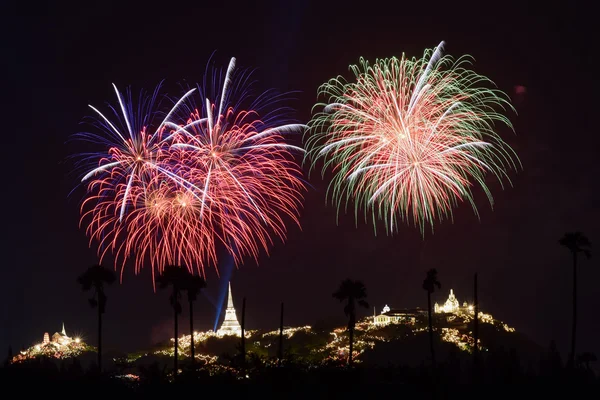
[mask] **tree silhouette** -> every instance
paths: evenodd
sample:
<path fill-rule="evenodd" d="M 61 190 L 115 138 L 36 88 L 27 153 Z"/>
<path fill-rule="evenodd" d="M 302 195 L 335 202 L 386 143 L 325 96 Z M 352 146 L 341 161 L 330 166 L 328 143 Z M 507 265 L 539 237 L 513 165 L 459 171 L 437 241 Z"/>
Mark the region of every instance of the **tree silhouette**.
<path fill-rule="evenodd" d="M 186 289 L 186 284 L 189 280 L 189 272 L 185 269 L 178 266 L 169 265 L 164 268 L 163 273 L 156 278 L 156 282 L 159 286 L 159 288 L 164 289 L 170 286 L 172 287 L 172 293 L 169 299 L 174 312 L 174 378 L 177 378 L 178 366 L 178 315 L 181 314 L 182 308 L 180 301 L 181 297 L 181 292 Z"/>
<path fill-rule="evenodd" d="M 202 277 L 194 275 L 187 273 L 185 284 L 185 289 L 187 293 L 187 297 L 189 305 L 190 321 L 190 333 L 191 337 L 190 342 L 190 346 L 192 365 L 195 363 L 195 353 L 193 321 L 194 320 L 193 307 L 193 302 L 196 301 L 199 294 L 202 289 L 206 287 L 206 281 Z"/>
<path fill-rule="evenodd" d="M 356 321 L 356 304 L 368 309 L 368 303 L 364 300 L 367 296 L 366 287 L 361 281 L 355 281 L 347 278 L 346 280 L 342 281 L 337 291 L 333 293 L 333 297 L 341 301 L 347 300 L 347 304 L 344 308 L 345 315 L 349 317 L 348 325 L 349 337 L 349 350 L 348 365 L 352 366 L 354 330 Z"/>
<path fill-rule="evenodd" d="M 7 357 L 5 361 L 4 366 L 7 367 L 11 362 L 13 358 L 13 354 L 12 347 L 13 346 L 9 345 L 7 355 Z"/>
<path fill-rule="evenodd" d="M 279 336 L 278 357 L 278 366 L 281 367 L 283 356 L 283 328 L 284 308 L 284 304 L 282 301 L 281 305 L 280 314 L 280 321 Z"/>
<path fill-rule="evenodd" d="M 431 269 L 426 273 L 426 277 L 422 284 L 422 288 L 427 291 L 428 307 L 428 323 L 429 337 L 431 358 L 432 362 L 432 366 L 435 368 L 436 364 L 434 348 L 433 332 L 432 325 L 432 316 L 431 295 L 435 290 L 435 286 L 439 289 L 441 288 L 441 284 L 437 278 L 437 269 Z"/>
<path fill-rule="evenodd" d="M 83 274 L 79 276 L 77 280 L 79 284 L 81 284 L 83 291 L 94 290 L 93 296 L 89 299 L 89 303 L 92 308 L 97 308 L 98 312 L 98 348 L 97 359 L 99 372 L 102 372 L 102 316 L 105 312 L 107 298 L 104 289 L 105 284 L 110 285 L 116 280 L 115 272 L 100 265 L 94 265 L 86 270 Z"/>
<path fill-rule="evenodd" d="M 576 337 L 577 313 L 577 268 L 578 254 L 583 253 L 588 260 L 591 256 L 591 243 L 587 237 L 580 232 L 575 232 L 573 233 L 567 233 L 559 240 L 559 244 L 567 248 L 571 252 L 573 263 L 573 283 L 572 304 L 573 308 L 572 313 L 572 318 L 571 347 L 569 355 L 569 366 L 573 368 L 574 364 Z"/>
<path fill-rule="evenodd" d="M 246 354 L 245 333 L 246 333 L 245 328 L 245 317 L 246 303 L 246 299 L 247 298 L 243 297 L 242 307 L 241 328 L 241 339 L 240 344 L 241 362 L 242 370 L 245 371 L 246 365 Z"/>

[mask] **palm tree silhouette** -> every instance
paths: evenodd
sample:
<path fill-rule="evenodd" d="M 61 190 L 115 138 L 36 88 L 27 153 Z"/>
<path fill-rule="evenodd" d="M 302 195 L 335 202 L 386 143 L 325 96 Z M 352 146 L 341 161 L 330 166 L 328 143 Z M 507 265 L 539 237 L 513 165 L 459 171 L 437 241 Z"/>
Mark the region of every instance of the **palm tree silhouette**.
<path fill-rule="evenodd" d="M 190 331 L 191 340 L 190 338 L 191 360 L 193 366 L 195 359 L 194 334 L 193 323 L 194 318 L 193 311 L 193 302 L 197 300 L 198 295 L 202 289 L 206 287 L 206 281 L 202 277 L 187 273 L 185 284 L 185 289 L 187 293 L 187 297 L 189 305 Z"/>
<path fill-rule="evenodd" d="M 364 299 L 367 297 L 366 288 L 363 282 L 347 279 L 342 281 L 337 291 L 333 293 L 333 297 L 341 301 L 347 300 L 347 304 L 344 308 L 345 315 L 349 317 L 348 325 L 349 337 L 349 350 L 348 365 L 352 366 L 354 330 L 356 321 L 356 304 L 357 304 L 365 308 L 369 308 L 368 304 Z"/>
<path fill-rule="evenodd" d="M 433 335 L 432 320 L 431 294 L 434 293 L 436 286 L 439 290 L 441 287 L 441 283 L 437 279 L 437 269 L 431 269 L 426 273 L 426 277 L 423 282 L 422 287 L 427 292 L 428 304 L 428 323 L 429 337 L 432 365 L 435 369 L 436 362 L 435 357 Z"/>
<path fill-rule="evenodd" d="M 169 299 L 174 312 L 174 336 L 175 340 L 174 347 L 174 378 L 177 378 L 178 366 L 178 315 L 181 314 L 182 308 L 180 301 L 181 297 L 181 292 L 186 289 L 186 283 L 188 280 L 189 272 L 184 268 L 177 266 L 169 265 L 164 268 L 163 273 L 156 278 L 156 282 L 162 290 L 170 286 L 172 287 L 172 293 Z"/>
<path fill-rule="evenodd" d="M 588 260 L 591 256 L 591 243 L 587 237 L 580 232 L 575 232 L 573 233 L 567 233 L 559 240 L 559 244 L 567 248 L 571 253 L 573 261 L 573 293 L 572 306 L 573 304 L 571 347 L 569 357 L 569 366 L 574 367 L 576 335 L 577 309 L 577 268 L 578 254 L 583 253 Z"/>
<path fill-rule="evenodd" d="M 107 298 L 104 291 L 105 284 L 110 285 L 116 280 L 115 272 L 100 265 L 94 265 L 86 270 L 83 274 L 79 276 L 77 280 L 79 284 L 81 284 L 83 291 L 87 291 L 93 288 L 94 292 L 93 296 L 89 299 L 89 303 L 92 308 L 97 308 L 98 312 L 98 347 L 97 360 L 99 373 L 102 371 L 102 314 L 105 313 Z"/>

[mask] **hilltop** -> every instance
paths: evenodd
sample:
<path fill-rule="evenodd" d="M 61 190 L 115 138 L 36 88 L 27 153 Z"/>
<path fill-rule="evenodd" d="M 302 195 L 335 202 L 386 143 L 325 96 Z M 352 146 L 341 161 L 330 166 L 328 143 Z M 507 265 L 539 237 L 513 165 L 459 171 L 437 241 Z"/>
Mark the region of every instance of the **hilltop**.
<path fill-rule="evenodd" d="M 426 311 L 421 309 L 409 310 L 392 310 L 386 307 L 380 315 L 366 317 L 356 324 L 354 355 L 357 365 L 369 368 L 396 366 L 417 367 L 427 365 L 429 355 Z M 349 345 L 346 327 L 303 326 L 299 327 L 285 327 L 283 331 L 284 365 L 302 366 L 306 368 L 343 366 L 348 356 Z M 437 306 L 434 315 L 435 344 L 439 362 L 464 363 L 470 357 L 474 344 L 472 331 L 474 311 L 468 304 L 459 307 L 452 294 L 444 306 Z M 505 352 L 507 358 L 513 358 L 524 369 L 538 369 L 543 349 L 503 321 L 496 320 L 490 314 L 480 313 L 479 346 L 484 358 L 489 353 L 496 355 Z M 236 374 L 239 369 L 240 335 L 227 335 L 211 331 L 194 333 L 196 361 L 212 374 L 224 372 Z M 273 366 L 278 363 L 279 331 L 250 330 L 245 333 L 248 362 L 254 368 Z M 146 351 L 131 354 L 116 360 L 121 372 L 135 374 L 154 365 L 161 370 L 171 368 L 174 349 L 174 338 Z M 182 369 L 189 363 L 190 345 L 190 335 L 184 335 L 179 339 L 180 357 Z"/>

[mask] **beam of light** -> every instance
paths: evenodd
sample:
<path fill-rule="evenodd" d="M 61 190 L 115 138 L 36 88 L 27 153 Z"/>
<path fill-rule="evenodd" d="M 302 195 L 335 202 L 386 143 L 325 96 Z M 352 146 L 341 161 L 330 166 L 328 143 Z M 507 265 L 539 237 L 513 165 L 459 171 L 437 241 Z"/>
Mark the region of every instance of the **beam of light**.
<path fill-rule="evenodd" d="M 494 130 L 497 122 L 512 129 L 511 121 L 501 112 L 513 109 L 504 93 L 494 88 L 493 82 L 471 70 L 469 57 L 453 58 L 442 54 L 444 41 L 435 48 L 426 50 L 422 58 L 410 58 L 404 55 L 400 58 L 377 59 L 373 64 L 361 58 L 359 64 L 350 66 L 355 79 L 348 81 L 338 76 L 319 87 L 319 95 L 327 99 L 328 103 L 319 103 L 305 135 L 306 151 L 305 160 L 310 160 L 310 170 L 316 168 L 317 162 L 323 161 L 322 172 L 331 169 L 333 174 L 326 197 L 341 211 L 353 201 L 356 219 L 360 209 L 374 221 L 382 219 L 387 233 L 398 231 L 398 219 L 418 226 L 423 234 L 425 226 L 446 218 L 452 219 L 452 211 L 461 202 L 468 202 L 478 216 L 472 190 L 479 185 L 493 206 L 491 192 L 485 183 L 485 176 L 490 173 L 501 182 L 508 177 L 508 170 L 520 168 L 518 157 Z"/>

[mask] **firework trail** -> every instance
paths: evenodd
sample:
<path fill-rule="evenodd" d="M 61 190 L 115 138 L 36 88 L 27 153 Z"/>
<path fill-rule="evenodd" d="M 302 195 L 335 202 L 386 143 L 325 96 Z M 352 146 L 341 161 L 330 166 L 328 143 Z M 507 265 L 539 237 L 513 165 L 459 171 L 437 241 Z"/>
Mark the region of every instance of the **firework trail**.
<path fill-rule="evenodd" d="M 268 250 L 274 235 L 284 240 L 286 229 L 284 220 L 288 215 L 297 224 L 303 189 L 300 169 L 290 152 L 301 149 L 283 142 L 284 133 L 301 131 L 305 126 L 294 124 L 277 124 L 284 109 L 266 110 L 261 121 L 261 108 L 240 111 L 228 105 L 228 99 L 239 92 L 230 93 L 231 86 L 247 97 L 247 75 L 241 74 L 242 82 L 234 82 L 234 58 L 221 85 L 220 95 L 214 103 L 206 97 L 203 102 L 205 109 L 191 107 L 193 89 L 177 100 L 169 111 L 162 115 L 154 111 L 158 88 L 151 97 L 141 97 L 136 111 L 129 95 L 126 102 L 115 86 L 120 108 L 110 107 L 117 121 L 112 121 L 92 106 L 99 116 L 97 123 L 103 134 L 80 134 L 81 138 L 102 145 L 106 152 L 84 155 L 84 160 L 96 164 L 83 175 L 82 182 L 87 183 L 87 195 L 81 206 L 81 225 L 85 224 L 90 241 L 98 241 L 101 260 L 111 252 L 122 274 L 128 260 L 132 259 L 136 274 L 146 264 L 152 268 L 153 279 L 168 264 L 185 265 L 190 271 L 205 275 L 204 266 L 217 264 L 217 246 L 224 245 L 238 263 L 247 254 L 257 259 L 260 249 Z M 268 108 L 276 100 L 267 93 L 251 106 L 263 105 Z M 236 98 L 236 107 L 246 99 Z"/>
<path fill-rule="evenodd" d="M 404 55 L 400 58 L 378 59 L 372 64 L 361 58 L 360 64 L 349 66 L 355 77 L 355 82 L 348 82 L 339 77 L 330 80 L 319 88 L 319 94 L 327 98 L 327 103 L 316 104 L 323 109 L 315 115 L 309 124 L 309 135 L 306 140 L 307 158 L 311 159 L 311 169 L 316 168 L 317 161 L 323 160 L 322 174 L 331 169 L 333 176 L 326 195 L 339 210 L 346 209 L 352 199 L 355 204 L 355 219 L 362 207 L 367 220 L 369 213 L 375 226 L 376 219 L 383 219 L 387 233 L 397 231 L 400 220 L 417 225 L 423 234 L 425 225 L 433 226 L 435 221 L 452 217 L 452 210 L 459 202 L 468 201 L 478 216 L 472 193 L 473 186 L 479 185 L 493 206 L 493 199 L 485 181 L 486 174 L 491 173 L 499 180 L 508 179 L 507 170 L 516 169 L 519 162 L 514 152 L 494 131 L 494 123 L 499 122 L 513 129 L 510 121 L 500 112 L 513 109 L 504 93 L 495 89 L 491 80 L 468 69 L 472 59 L 466 56 L 458 59 L 442 55 L 443 42 L 433 50 L 426 50 L 422 58 L 409 58 Z"/>

